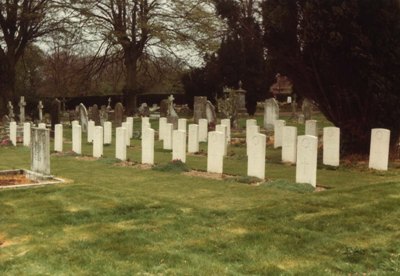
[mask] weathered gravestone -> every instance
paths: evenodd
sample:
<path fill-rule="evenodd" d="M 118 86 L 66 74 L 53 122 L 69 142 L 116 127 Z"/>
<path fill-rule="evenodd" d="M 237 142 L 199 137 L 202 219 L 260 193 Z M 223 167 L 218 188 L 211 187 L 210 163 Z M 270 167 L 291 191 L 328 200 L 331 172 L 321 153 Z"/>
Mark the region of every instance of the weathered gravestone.
<path fill-rule="evenodd" d="M 389 149 L 390 145 L 390 130 L 381 128 L 371 129 L 370 157 L 369 155 L 369 168 L 379 170 L 388 170 Z"/>
<path fill-rule="evenodd" d="M 88 113 L 86 108 L 83 103 L 80 103 L 78 110 L 79 110 L 79 116 L 80 124 L 82 132 L 86 133 L 87 132 L 88 124 Z"/>
<path fill-rule="evenodd" d="M 114 123 L 116 127 L 120 127 L 123 121 L 124 115 L 124 109 L 122 103 L 119 102 L 115 104 L 114 111 Z"/>
<path fill-rule="evenodd" d="M 57 97 L 56 99 L 53 100 L 51 104 L 51 115 L 50 113 L 51 119 L 51 127 L 54 131 L 54 128 L 56 124 L 60 124 L 60 120 L 61 104 L 60 99 L 59 101 Z"/>
<path fill-rule="evenodd" d="M 44 107 L 41 100 L 40 100 L 37 107 L 38 109 L 38 114 L 39 122 L 42 122 L 43 118 L 43 109 Z"/>
<path fill-rule="evenodd" d="M 31 139 L 32 137 L 31 150 L 31 170 L 35 172 L 47 175 L 50 175 L 50 129 L 32 128 Z"/>
<path fill-rule="evenodd" d="M 274 122 L 279 119 L 279 106 L 277 102 L 274 98 L 270 98 L 265 101 L 264 112 L 264 128 L 268 130 L 273 130 L 274 128 Z"/>
<path fill-rule="evenodd" d="M 140 107 L 138 109 L 139 115 L 143 117 L 149 117 L 150 115 L 150 110 L 147 104 L 148 103 L 142 103 Z"/>
<path fill-rule="evenodd" d="M 104 126 L 104 123 L 108 121 L 108 116 L 109 118 L 107 108 L 105 105 L 102 105 L 99 112 L 100 120 L 100 125 L 103 126 Z"/>
<path fill-rule="evenodd" d="M 100 125 L 101 124 L 100 121 L 100 112 L 98 108 L 97 104 L 95 104 L 92 106 L 91 113 L 91 118 L 94 122 L 96 126 Z"/>
<path fill-rule="evenodd" d="M 172 124 L 174 129 L 177 129 L 178 125 L 178 121 L 179 117 L 177 113 L 174 108 L 174 102 L 173 104 L 174 99 L 173 95 L 170 95 L 168 99 L 168 107 L 167 118 L 167 122 Z"/>
<path fill-rule="evenodd" d="M 165 99 L 160 102 L 160 117 L 167 117 L 168 115 L 168 105 L 169 107 L 168 99 Z"/>
<path fill-rule="evenodd" d="M 11 101 L 9 101 L 7 106 L 8 110 L 9 114 L 8 112 L 8 116 L 10 120 L 11 121 L 15 121 L 15 117 L 13 105 L 12 105 Z"/>
<path fill-rule="evenodd" d="M 323 130 L 323 164 L 333 166 L 339 166 L 340 158 L 340 128 L 334 127 L 325 127 Z"/>
<path fill-rule="evenodd" d="M 207 97 L 195 96 L 194 99 L 194 112 L 193 110 L 194 122 L 197 124 L 199 120 L 200 119 L 205 119 L 206 117 L 206 111 Z"/>

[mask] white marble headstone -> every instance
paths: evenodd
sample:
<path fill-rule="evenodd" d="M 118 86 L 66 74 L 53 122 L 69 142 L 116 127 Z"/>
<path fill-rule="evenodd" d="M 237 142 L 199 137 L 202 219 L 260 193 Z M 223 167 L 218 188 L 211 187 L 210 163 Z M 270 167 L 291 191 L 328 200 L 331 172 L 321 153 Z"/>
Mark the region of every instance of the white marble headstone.
<path fill-rule="evenodd" d="M 317 167 L 317 161 L 318 139 L 316 136 L 307 135 L 299 136 L 298 135 L 297 148 L 296 174 L 296 183 L 308 183 L 315 187 L 316 187 Z"/>
<path fill-rule="evenodd" d="M 189 125 L 188 138 L 188 152 L 191 153 L 197 153 L 199 150 L 199 126 L 196 124 L 191 124 Z"/>
<path fill-rule="evenodd" d="M 221 119 L 221 125 L 225 125 L 227 128 L 227 142 L 230 143 L 231 139 L 231 123 L 230 119 Z"/>
<path fill-rule="evenodd" d="M 283 127 L 282 136 L 282 162 L 286 162 L 295 164 L 296 163 L 297 153 L 297 127 L 291 126 L 285 126 Z"/>
<path fill-rule="evenodd" d="M 265 101 L 264 118 L 264 128 L 268 130 L 273 130 L 274 128 L 274 122 L 279 119 L 279 106 L 277 102 L 274 98 L 270 98 Z"/>
<path fill-rule="evenodd" d="M 134 118 L 132 117 L 127 117 L 126 120 L 128 129 L 127 129 L 130 139 L 133 138 L 133 132 Z"/>
<path fill-rule="evenodd" d="M 104 132 L 103 127 L 99 126 L 95 126 L 94 130 L 93 141 L 93 157 L 100 158 L 103 154 L 103 144 L 104 146 L 103 138 Z"/>
<path fill-rule="evenodd" d="M 250 142 L 253 138 L 255 136 L 260 133 L 260 127 L 257 125 L 250 125 L 247 127 L 246 134 L 246 152 L 248 156 L 249 154 L 252 149 L 251 150 L 252 145 Z"/>
<path fill-rule="evenodd" d="M 127 131 L 125 127 L 117 127 L 116 130 L 116 144 L 115 157 L 120 160 L 125 161 L 127 158 L 127 149 L 126 145 Z"/>
<path fill-rule="evenodd" d="M 111 144 L 112 142 L 112 122 L 108 121 L 105 121 L 103 125 L 104 125 L 104 144 Z"/>
<path fill-rule="evenodd" d="M 317 137 L 318 137 L 317 121 L 315 120 L 307 120 L 305 123 L 305 135 L 311 135 Z"/>
<path fill-rule="evenodd" d="M 199 125 L 199 142 L 207 142 L 208 132 L 208 123 L 207 119 L 199 119 L 198 123 Z"/>
<path fill-rule="evenodd" d="M 224 150 L 224 156 L 228 155 L 227 154 L 228 143 L 227 142 L 227 127 L 224 125 L 218 124 L 220 125 L 216 125 L 215 130 L 215 131 L 223 133 L 225 137 L 225 143 L 223 148 Z"/>
<path fill-rule="evenodd" d="M 142 138 L 141 142 L 142 146 L 142 164 L 148 164 L 153 165 L 154 163 L 154 147 L 155 131 L 152 129 L 148 128 L 147 130 L 146 128 L 142 134 Z"/>
<path fill-rule="evenodd" d="M 226 141 L 225 133 L 216 131 L 213 131 L 208 133 L 208 139 L 207 162 L 207 172 L 215 173 L 219 173 L 222 174 L 223 172 L 223 166 L 224 148 Z"/>
<path fill-rule="evenodd" d="M 77 124 L 73 124 L 72 129 L 72 151 L 78 154 L 81 154 L 82 134 L 82 131 L 81 126 Z"/>
<path fill-rule="evenodd" d="M 339 166 L 340 160 L 340 129 L 336 127 L 327 127 L 323 128 L 323 164 L 333 166 Z"/>
<path fill-rule="evenodd" d="M 29 123 L 24 123 L 23 128 L 23 144 L 24 146 L 28 146 L 29 148 L 31 141 L 31 124 Z"/>
<path fill-rule="evenodd" d="M 55 126 L 54 143 L 54 150 L 57 152 L 62 152 L 63 150 L 63 125 L 61 124 L 56 124 Z"/>
<path fill-rule="evenodd" d="M 173 139 L 172 160 L 181 160 L 184 164 L 186 161 L 186 131 L 180 130 L 174 130 L 173 133 Z"/>
<path fill-rule="evenodd" d="M 9 128 L 10 135 L 10 140 L 12 144 L 12 145 L 16 146 L 17 144 L 17 125 L 15 121 L 11 122 L 10 121 Z"/>
<path fill-rule="evenodd" d="M 87 141 L 88 143 L 92 143 L 93 141 L 94 132 L 95 126 L 95 122 L 93 120 L 89 120 L 88 122 L 87 133 Z"/>
<path fill-rule="evenodd" d="M 274 125 L 274 148 L 277 148 L 282 147 L 282 140 L 283 128 L 286 124 L 287 123 L 283 120 L 275 120 Z"/>
<path fill-rule="evenodd" d="M 150 118 L 148 117 L 142 117 L 141 122 L 141 130 L 143 133 L 143 130 L 150 128 L 151 128 Z"/>
<path fill-rule="evenodd" d="M 167 123 L 167 118 L 165 117 L 160 117 L 159 120 L 159 139 L 160 141 L 164 139 L 165 127 Z"/>
<path fill-rule="evenodd" d="M 389 151 L 390 145 L 390 130 L 381 128 L 376 128 L 371 130 L 370 156 L 369 157 L 369 168 L 379 170 L 388 170 Z"/>
<path fill-rule="evenodd" d="M 126 146 L 130 147 L 128 146 L 130 146 L 130 141 L 131 143 L 130 139 L 129 130 L 130 125 L 129 127 L 129 123 L 125 122 L 122 122 L 121 127 L 125 128 L 126 131 L 125 132 L 126 137 L 125 138 Z"/>
<path fill-rule="evenodd" d="M 261 179 L 265 179 L 265 164 L 266 142 L 266 135 L 258 133 L 252 136 L 249 142 L 249 150 L 247 170 L 247 175 L 249 176 L 256 177 Z"/>
<path fill-rule="evenodd" d="M 178 130 L 181 130 L 187 132 L 187 119 L 183 118 L 179 118 L 181 119 L 178 119 Z"/>
<path fill-rule="evenodd" d="M 165 130 L 163 140 L 163 149 L 170 150 L 172 150 L 172 140 L 173 124 L 167 123 L 165 126 Z"/>

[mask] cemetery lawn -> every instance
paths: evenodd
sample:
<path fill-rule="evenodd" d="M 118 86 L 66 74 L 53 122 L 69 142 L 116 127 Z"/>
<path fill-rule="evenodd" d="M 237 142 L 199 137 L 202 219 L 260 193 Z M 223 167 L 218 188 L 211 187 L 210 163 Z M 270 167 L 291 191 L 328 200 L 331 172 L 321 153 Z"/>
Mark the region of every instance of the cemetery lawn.
<path fill-rule="evenodd" d="M 118 166 L 112 146 L 105 147 L 105 157 L 98 160 L 83 159 L 70 155 L 60 156 L 52 155 L 52 174 L 74 181 L 70 183 L 29 189 L 0 190 L 0 275 L 114 275 L 153 274 L 182 275 L 248 275 L 301 274 L 306 275 L 339 274 L 400 274 L 400 169 L 392 163 L 387 173 L 366 170 L 367 164 L 343 166 L 338 169 L 319 166 L 317 180 L 319 185 L 329 188 L 321 192 L 311 192 L 308 186 L 294 183 L 295 167 L 279 164 L 280 150 L 267 149 L 266 182 L 258 186 L 245 184 L 247 162 L 244 146 L 231 146 L 229 156 L 225 159 L 224 171 L 237 177 L 225 180 L 217 180 L 185 175 L 181 173 L 146 170 L 131 166 Z M 30 149 L 21 147 L 0 147 L 0 169 L 29 168 Z M 187 157 L 187 166 L 192 169 L 205 170 L 207 157 L 200 155 Z M 172 154 L 161 149 L 161 143 L 157 141 L 155 159 L 158 164 L 167 164 Z M 140 141 L 135 139 L 128 151 L 129 160 L 138 162 L 140 158 Z M 91 145 L 83 143 L 83 154 L 91 155 Z M 64 149 L 70 150 L 67 137 Z"/>

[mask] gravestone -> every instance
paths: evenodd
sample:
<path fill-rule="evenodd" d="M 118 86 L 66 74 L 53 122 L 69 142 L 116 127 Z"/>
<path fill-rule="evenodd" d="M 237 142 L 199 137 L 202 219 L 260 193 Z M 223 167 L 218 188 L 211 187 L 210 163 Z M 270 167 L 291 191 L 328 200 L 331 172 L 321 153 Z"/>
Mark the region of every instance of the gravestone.
<path fill-rule="evenodd" d="M 96 126 L 100 125 L 100 114 L 97 104 L 95 104 L 92 106 L 91 113 L 91 119 L 94 121 Z"/>
<path fill-rule="evenodd" d="M 31 124 L 29 123 L 24 123 L 23 128 L 23 144 L 24 146 L 28 146 L 29 148 L 31 141 Z"/>
<path fill-rule="evenodd" d="M 228 155 L 227 154 L 228 143 L 227 142 L 227 127 L 224 125 L 218 124 L 220 125 L 216 125 L 215 129 L 216 131 L 224 133 L 225 140 L 224 149 L 224 156 Z"/>
<path fill-rule="evenodd" d="M 297 149 L 296 172 L 296 183 L 306 183 L 310 184 L 316 188 L 317 164 L 318 137 L 307 135 L 302 136 L 298 136 Z"/>
<path fill-rule="evenodd" d="M 46 123 L 39 123 L 38 126 L 38 128 L 46 129 Z"/>
<path fill-rule="evenodd" d="M 7 116 L 9 115 L 4 115 L 2 118 L 2 125 L 5 126 L 9 126 L 9 124 L 11 121 L 9 117 Z"/>
<path fill-rule="evenodd" d="M 128 126 L 127 132 L 128 131 L 130 139 L 131 138 L 133 138 L 133 132 L 134 118 L 132 117 L 128 117 L 127 116 L 126 121 L 128 123 L 127 127 Z"/>
<path fill-rule="evenodd" d="M 231 123 L 230 119 L 221 119 L 221 125 L 225 125 L 227 128 L 227 142 L 230 143 L 231 139 Z"/>
<path fill-rule="evenodd" d="M 25 108 L 26 104 L 24 96 L 21 96 L 20 99 L 20 101 L 18 105 L 19 105 L 20 110 L 20 114 L 19 119 L 21 124 L 25 122 Z"/>
<path fill-rule="evenodd" d="M 55 127 L 54 144 L 54 151 L 58 152 L 62 152 L 63 150 L 63 125 L 61 124 L 56 124 Z"/>
<path fill-rule="evenodd" d="M 180 130 L 175 130 L 173 131 L 172 152 L 172 160 L 179 160 L 184 163 L 186 162 L 186 131 Z"/>
<path fill-rule="evenodd" d="M 104 126 L 104 123 L 108 121 L 108 116 L 109 118 L 107 108 L 105 105 L 102 105 L 99 112 L 100 121 L 100 125 L 103 126 Z"/>
<path fill-rule="evenodd" d="M 318 133 L 317 122 L 316 120 L 307 120 L 305 123 L 305 135 L 311 135 L 317 137 L 318 137 Z"/>
<path fill-rule="evenodd" d="M 162 141 L 164 139 L 165 127 L 167 123 L 167 118 L 165 117 L 160 117 L 159 120 L 159 141 Z"/>
<path fill-rule="evenodd" d="M 187 130 L 187 119 L 181 118 L 179 119 L 178 120 L 178 130 L 186 131 L 185 132 L 186 134 Z"/>
<path fill-rule="evenodd" d="M 160 102 L 160 116 L 163 117 L 167 117 L 168 115 L 168 105 L 169 107 L 168 99 L 165 99 Z"/>
<path fill-rule="evenodd" d="M 274 122 L 279 119 L 279 107 L 278 103 L 274 98 L 270 98 L 265 101 L 264 110 L 264 128 L 267 130 L 273 130 L 274 128 Z"/>
<path fill-rule="evenodd" d="M 127 158 L 127 150 L 126 146 L 127 142 L 125 141 L 127 136 L 127 131 L 125 127 L 117 127 L 116 130 L 116 144 L 115 157 L 120 160 L 125 161 Z"/>
<path fill-rule="evenodd" d="M 150 119 L 149 117 L 142 117 L 141 120 L 141 131 L 143 134 L 143 131 L 149 128 L 151 128 Z"/>
<path fill-rule="evenodd" d="M 95 122 L 93 120 L 89 120 L 87 130 L 87 141 L 88 143 L 92 143 L 94 138 Z"/>
<path fill-rule="evenodd" d="M 283 128 L 286 124 L 287 123 L 283 120 L 275 120 L 274 125 L 274 148 L 277 148 L 282 147 L 282 134 Z"/>
<path fill-rule="evenodd" d="M 56 99 L 53 100 L 51 104 L 51 115 L 50 113 L 51 119 L 51 129 L 55 130 L 54 129 L 54 127 L 56 124 L 60 124 L 60 120 L 61 104 L 60 99 L 59 101 L 57 97 Z"/>
<path fill-rule="evenodd" d="M 172 150 L 172 139 L 173 125 L 169 123 L 168 122 L 165 126 L 165 130 L 163 140 L 163 149 L 170 150 Z"/>
<path fill-rule="evenodd" d="M 333 166 L 339 166 L 340 160 L 340 128 L 334 127 L 325 127 L 323 130 L 323 164 Z"/>
<path fill-rule="evenodd" d="M 15 117 L 13 105 L 12 105 L 11 101 L 9 101 L 7 106 L 8 110 L 8 116 L 10 120 L 10 122 L 15 121 Z"/>
<path fill-rule="evenodd" d="M 98 158 L 100 158 L 103 154 L 103 144 L 104 146 L 103 136 L 104 130 L 103 132 L 103 127 L 99 126 L 95 126 L 94 130 L 93 141 L 93 157 Z"/>
<path fill-rule="evenodd" d="M 191 153 L 197 153 L 199 150 L 199 126 L 196 124 L 191 124 L 189 125 L 188 138 L 188 152 Z"/>
<path fill-rule="evenodd" d="M 11 121 L 13 122 L 10 122 L 9 129 L 9 134 L 10 140 L 13 146 L 16 146 L 17 144 L 17 125 L 15 121 Z"/>
<path fill-rule="evenodd" d="M 248 134 L 247 132 L 246 143 L 246 152 L 247 156 L 249 155 L 252 150 L 251 148 L 252 144 L 249 142 L 252 141 L 253 137 L 260 133 L 260 127 L 256 125 L 249 125 L 247 129 Z"/>
<path fill-rule="evenodd" d="M 223 164 L 224 150 L 224 146 L 226 142 L 226 138 L 224 132 L 213 131 L 208 133 L 208 138 L 207 161 L 207 172 L 213 173 L 217 173 L 222 174 L 223 172 Z"/>
<path fill-rule="evenodd" d="M 283 127 L 282 136 L 282 162 L 285 162 L 294 164 L 296 163 L 297 153 L 297 127 L 291 126 L 285 126 Z"/>
<path fill-rule="evenodd" d="M 205 119 L 206 117 L 206 111 L 207 97 L 197 96 L 195 96 L 194 99 L 194 112 L 193 110 L 194 121 L 197 125 L 199 121 L 199 119 Z"/>
<path fill-rule="evenodd" d="M 129 123 L 125 122 L 122 122 L 121 126 L 126 129 L 125 133 L 126 137 L 125 138 L 126 146 L 128 146 L 129 148 L 130 144 L 131 140 L 130 142 L 129 127 L 130 129 Z"/>
<path fill-rule="evenodd" d="M 142 158 L 141 163 L 144 164 L 148 164 L 153 165 L 154 163 L 154 147 L 155 133 L 154 129 L 148 128 L 143 131 L 141 143 L 142 147 L 141 154 L 142 152 Z"/>
<path fill-rule="evenodd" d="M 116 127 L 120 127 L 123 121 L 124 115 L 124 109 L 122 103 L 119 102 L 115 104 L 114 111 L 114 123 Z"/>
<path fill-rule="evenodd" d="M 77 124 L 73 124 L 72 129 L 72 151 L 78 154 L 81 154 L 82 136 L 82 128 L 81 126 Z"/>
<path fill-rule="evenodd" d="M 247 119 L 246 122 L 246 147 L 248 147 L 249 135 L 250 128 L 248 127 L 252 126 L 256 126 L 257 124 L 257 120 L 255 119 Z M 247 150 L 247 154 L 248 156 L 248 152 Z M 260 130 L 256 131 L 259 132 L 259 131 Z"/>
<path fill-rule="evenodd" d="M 306 121 L 311 119 L 312 115 L 312 105 L 313 107 L 311 100 L 310 100 L 306 98 L 303 101 L 302 106 L 302 110 L 304 117 L 304 118 Z"/>
<path fill-rule="evenodd" d="M 217 118 L 214 105 L 209 101 L 207 101 L 206 104 L 206 118 L 210 127 L 213 128 L 214 128 L 217 123 Z"/>
<path fill-rule="evenodd" d="M 207 142 L 208 130 L 208 123 L 207 119 L 199 119 L 198 123 L 199 127 L 199 142 Z"/>
<path fill-rule="evenodd" d="M 369 164 L 369 168 L 377 170 L 388 170 L 389 151 L 390 143 L 390 130 L 381 128 L 376 128 L 371 130 L 371 140 L 370 147 Z"/>
<path fill-rule="evenodd" d="M 43 118 L 43 109 L 44 107 L 41 100 L 40 100 L 37 107 L 38 108 L 38 112 L 39 122 L 42 122 Z"/>
<path fill-rule="evenodd" d="M 31 171 L 39 173 L 46 175 L 50 175 L 50 129 L 32 128 L 31 139 L 32 137 L 31 150 Z"/>
<path fill-rule="evenodd" d="M 86 133 L 87 132 L 88 124 L 88 113 L 86 108 L 83 103 L 80 103 L 78 110 L 79 110 L 79 116 L 80 124 L 82 132 Z"/>
<path fill-rule="evenodd" d="M 75 125 L 79 125 L 79 121 L 77 120 L 73 120 L 71 123 L 71 127 L 73 127 Z"/>
<path fill-rule="evenodd" d="M 106 122 L 104 122 L 104 144 L 108 144 L 107 145 L 112 143 L 112 123 L 108 121 Z"/>
<path fill-rule="evenodd" d="M 249 176 L 256 177 L 260 179 L 265 179 L 265 165 L 266 143 L 266 135 L 257 133 L 249 140 L 250 145 L 249 149 L 250 148 L 248 157 L 247 174 Z"/>

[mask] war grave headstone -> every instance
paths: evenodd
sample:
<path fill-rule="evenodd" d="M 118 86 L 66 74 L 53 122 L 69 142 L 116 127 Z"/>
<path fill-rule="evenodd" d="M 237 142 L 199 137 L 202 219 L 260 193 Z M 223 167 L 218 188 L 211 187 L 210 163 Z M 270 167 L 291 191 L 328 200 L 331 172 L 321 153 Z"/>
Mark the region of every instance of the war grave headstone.
<path fill-rule="evenodd" d="M 224 147 L 226 142 L 226 138 L 224 133 L 222 132 L 216 131 L 212 131 L 208 133 L 208 138 L 207 161 L 207 172 L 213 173 L 217 173 L 222 174 L 223 172 L 223 167 Z"/>
<path fill-rule="evenodd" d="M 163 149 L 170 150 L 172 150 L 172 141 L 173 125 L 169 123 L 168 122 L 165 126 L 165 131 L 163 139 Z"/>
<path fill-rule="evenodd" d="M 130 142 L 129 127 L 129 123 L 125 122 L 122 122 L 121 126 L 126 129 L 125 133 L 126 137 L 125 138 L 126 146 L 128 146 L 129 148 L 130 144 L 131 140 Z"/>
<path fill-rule="evenodd" d="M 297 127 L 291 126 L 285 126 L 283 127 L 282 136 L 282 162 L 285 162 L 294 164 L 296 163 L 297 153 Z"/>
<path fill-rule="evenodd" d="M 390 143 L 390 130 L 381 128 L 376 128 L 371 130 L 370 154 L 369 157 L 369 168 L 377 170 L 384 170 L 384 171 L 388 170 L 389 151 Z"/>
<path fill-rule="evenodd" d="M 305 135 L 310 135 L 318 137 L 318 133 L 317 122 L 316 120 L 308 120 L 304 123 L 306 123 L 305 128 Z"/>
<path fill-rule="evenodd" d="M 13 122 L 10 122 L 9 129 L 9 134 L 10 140 L 13 146 L 16 146 L 17 144 L 17 125 L 15 121 L 11 121 Z"/>
<path fill-rule="evenodd" d="M 148 164 L 153 165 L 154 163 L 154 145 L 155 133 L 154 129 L 148 128 L 143 131 L 141 143 L 142 147 L 141 153 L 142 157 L 141 162 L 143 164 Z"/>
<path fill-rule="evenodd" d="M 125 141 L 127 136 L 126 132 L 127 132 L 125 127 L 117 127 L 116 130 L 116 144 L 115 157 L 120 160 L 125 161 L 127 158 L 127 150 L 126 146 L 127 142 Z"/>
<path fill-rule="evenodd" d="M 188 152 L 191 153 L 197 153 L 199 150 L 199 126 L 196 124 L 189 124 L 188 139 Z"/>
<path fill-rule="evenodd" d="M 186 161 L 186 131 L 180 130 L 175 130 L 173 131 L 172 152 L 172 160 L 179 160 L 183 162 L 184 164 Z"/>
<path fill-rule="evenodd" d="M 221 119 L 221 125 L 225 125 L 227 128 L 227 142 L 230 143 L 231 139 L 231 123 L 230 119 Z"/>
<path fill-rule="evenodd" d="M 316 188 L 317 166 L 317 158 L 318 142 L 318 138 L 314 136 L 308 135 L 304 135 L 302 136 L 298 136 L 297 149 L 296 172 L 296 183 L 306 183 L 310 184 Z"/>
<path fill-rule="evenodd" d="M 207 119 L 199 119 L 198 123 L 199 127 L 199 142 L 207 142 L 208 132 L 208 123 Z"/>
<path fill-rule="evenodd" d="M 249 125 L 247 129 L 248 134 L 247 132 L 246 145 L 246 151 L 247 157 L 250 153 L 252 144 L 250 142 L 257 133 L 258 135 L 260 131 L 260 127 L 256 125 Z"/>
<path fill-rule="evenodd" d="M 103 154 L 103 144 L 104 146 L 103 136 L 104 130 L 103 132 L 103 127 L 99 126 L 95 126 L 94 128 L 93 141 L 93 157 L 98 158 L 100 158 Z"/>
<path fill-rule="evenodd" d="M 183 118 L 179 118 L 178 121 L 178 130 L 186 131 L 185 132 L 186 134 L 187 130 L 187 119 Z"/>
<path fill-rule="evenodd" d="M 256 126 L 257 124 L 257 120 L 255 119 L 247 119 L 246 122 L 246 147 L 248 147 L 248 143 L 250 135 L 250 128 L 248 127 L 252 126 Z M 248 156 L 248 152 L 247 150 L 247 154 Z M 256 131 L 259 132 L 259 130 Z"/>
<path fill-rule="evenodd" d="M 95 122 L 93 120 L 89 120 L 88 122 L 87 133 L 87 141 L 88 143 L 92 143 L 93 141 L 94 136 Z"/>
<path fill-rule="evenodd" d="M 81 154 L 82 138 L 82 127 L 76 123 L 72 125 L 72 151 L 78 154 Z"/>
<path fill-rule="evenodd" d="M 265 165 L 266 143 L 266 135 L 257 133 L 249 140 L 250 146 L 249 154 L 248 156 L 247 175 L 263 179 L 265 178 Z"/>
<path fill-rule="evenodd" d="M 336 127 L 325 127 L 323 130 L 323 164 L 333 166 L 339 166 L 340 160 L 340 129 Z"/>
<path fill-rule="evenodd" d="M 50 129 L 32 128 L 31 139 L 32 137 L 31 150 L 31 171 L 39 173 L 46 175 L 50 175 Z"/>
<path fill-rule="evenodd" d="M 283 128 L 286 124 L 287 123 L 283 120 L 275 120 L 274 125 L 274 148 L 277 148 L 282 147 L 282 134 Z"/>
<path fill-rule="evenodd" d="M 228 143 L 227 142 L 227 127 L 224 125 L 218 124 L 220 125 L 216 125 L 215 130 L 224 134 L 225 139 L 225 143 L 223 148 L 224 150 L 224 156 L 228 155 L 227 154 Z"/>
<path fill-rule="evenodd" d="M 104 123 L 104 141 L 103 141 L 105 145 L 108 145 L 112 143 L 112 123 L 108 121 L 107 121 L 105 122 Z"/>
<path fill-rule="evenodd" d="M 27 122 L 23 124 L 23 145 L 29 147 L 31 143 L 31 123 Z"/>
<path fill-rule="evenodd" d="M 63 125 L 61 124 L 56 124 L 55 127 L 54 144 L 54 150 L 57 152 L 62 152 L 63 150 Z"/>
<path fill-rule="evenodd" d="M 127 127 L 128 126 L 127 132 L 128 131 L 130 139 L 131 138 L 133 138 L 133 132 L 134 118 L 132 117 L 128 117 L 127 116 L 126 121 L 128 123 Z"/>
<path fill-rule="evenodd" d="M 163 140 L 164 139 L 165 127 L 167 123 L 167 118 L 165 117 L 160 117 L 159 120 L 159 136 L 158 134 L 159 141 Z"/>
<path fill-rule="evenodd" d="M 274 98 L 270 98 L 265 101 L 264 110 L 264 128 L 267 130 L 273 130 L 274 128 L 274 122 L 279 119 L 279 106 L 277 102 Z"/>

